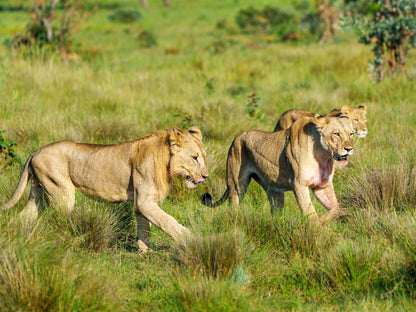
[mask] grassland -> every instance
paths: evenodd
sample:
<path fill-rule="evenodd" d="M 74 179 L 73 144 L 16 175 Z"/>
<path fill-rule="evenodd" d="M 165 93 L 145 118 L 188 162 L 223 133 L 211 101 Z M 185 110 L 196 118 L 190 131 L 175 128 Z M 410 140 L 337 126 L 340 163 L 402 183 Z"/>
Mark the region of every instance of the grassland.
<path fill-rule="evenodd" d="M 14 217 L 24 206 L 24 199 L 14 209 L 0 214 L 0 310 L 9 311 L 352 311 L 410 311 L 414 309 L 416 294 L 416 187 L 415 150 L 416 54 L 410 54 L 406 74 L 386 78 L 378 85 L 369 76 L 367 65 L 372 56 L 370 48 L 360 45 L 348 34 L 339 35 L 334 44 L 266 43 L 262 37 L 241 34 L 234 21 L 238 10 L 250 6 L 277 5 L 272 1 L 197 1 L 173 0 L 171 9 L 153 1 L 140 22 L 130 24 L 114 23 L 107 18 L 115 9 L 100 9 L 83 22 L 74 36 L 76 59 L 63 63 L 58 54 L 46 55 L 40 50 L 29 58 L 0 45 L 0 129 L 6 129 L 6 139 L 17 142 L 18 154 L 24 159 L 43 144 L 66 139 L 97 143 L 110 143 L 130 140 L 158 129 L 196 125 L 202 128 L 210 173 L 209 182 L 193 191 L 187 190 L 181 181 L 175 181 L 170 195 L 162 208 L 196 233 L 186 246 L 177 246 L 155 226 L 151 232 L 152 253 L 138 254 L 134 241 L 135 227 L 130 205 L 112 205 L 77 195 L 76 213 L 72 218 L 49 208 L 34 226 L 26 226 Z M 323 113 L 346 104 L 354 106 L 366 102 L 368 109 L 369 135 L 355 144 L 356 151 L 347 168 L 337 171 L 335 179 L 336 194 L 348 214 L 344 220 L 323 226 L 314 226 L 305 221 L 292 195 L 288 194 L 284 209 L 272 217 L 266 195 L 254 182 L 239 209 L 225 205 L 215 210 L 202 206 L 198 198 L 208 190 L 218 197 L 224 189 L 225 163 L 228 148 L 237 132 L 253 129 L 272 130 L 279 115 L 286 110 L 295 107 Z M 0 42 L 21 31 L 30 17 L 24 11 L 0 11 Z M 0 202 L 5 201 L 12 194 L 20 174 L 21 163 L 0 168 Z M 157 46 L 142 48 L 137 35 L 143 28 L 156 34 Z M 252 118 L 247 111 L 248 95 L 258 93 L 260 117 Z M 135 6 L 138 1 L 117 1 L 122 6 Z M 324 208 L 314 201 L 319 213 L 325 213 Z"/>

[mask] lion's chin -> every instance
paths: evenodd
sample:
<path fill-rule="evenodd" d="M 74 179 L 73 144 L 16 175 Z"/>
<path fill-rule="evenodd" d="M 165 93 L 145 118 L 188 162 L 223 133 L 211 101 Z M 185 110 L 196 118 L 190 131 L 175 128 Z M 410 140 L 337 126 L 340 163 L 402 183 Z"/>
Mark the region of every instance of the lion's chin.
<path fill-rule="evenodd" d="M 189 189 L 193 189 L 196 188 L 197 184 L 196 184 L 193 182 L 189 180 L 185 180 L 186 187 Z"/>

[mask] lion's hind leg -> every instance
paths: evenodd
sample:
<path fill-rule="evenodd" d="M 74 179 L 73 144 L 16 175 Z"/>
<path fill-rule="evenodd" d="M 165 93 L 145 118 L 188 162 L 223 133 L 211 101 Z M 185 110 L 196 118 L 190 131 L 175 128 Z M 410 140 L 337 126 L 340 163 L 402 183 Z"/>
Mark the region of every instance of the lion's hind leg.
<path fill-rule="evenodd" d="M 68 181 L 67 179 L 55 176 L 53 179 L 50 177 L 41 179 L 41 182 L 50 205 L 55 208 L 63 209 L 70 217 L 72 214 L 75 202 L 75 188 L 71 181 Z"/>
<path fill-rule="evenodd" d="M 35 221 L 38 217 L 43 208 L 43 190 L 42 188 L 37 181 L 32 181 L 32 183 L 29 196 L 28 201 L 25 207 L 20 213 L 19 215 L 25 220 L 30 221 Z"/>
<path fill-rule="evenodd" d="M 229 154 L 227 161 L 227 186 L 232 205 L 238 206 L 243 199 L 246 193 L 252 177 L 248 167 L 249 159 L 246 159 L 243 154 L 244 154 L 243 139 L 240 135 L 234 141 L 230 149 Z"/>
<path fill-rule="evenodd" d="M 270 205 L 271 205 L 271 213 L 277 212 L 276 211 L 276 210 L 280 210 L 282 209 L 284 205 L 284 201 L 285 197 L 284 192 L 271 190 L 270 189 L 266 191 Z"/>

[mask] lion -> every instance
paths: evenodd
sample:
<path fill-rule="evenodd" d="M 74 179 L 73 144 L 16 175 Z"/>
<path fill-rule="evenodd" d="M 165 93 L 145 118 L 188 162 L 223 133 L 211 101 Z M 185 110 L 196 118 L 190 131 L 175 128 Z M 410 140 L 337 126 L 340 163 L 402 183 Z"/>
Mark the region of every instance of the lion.
<path fill-rule="evenodd" d="M 342 106 L 341 109 L 337 108 L 333 109 L 330 113 L 324 116 L 331 117 L 348 116 L 351 120 L 353 124 L 354 131 L 358 138 L 363 138 L 368 134 L 367 127 L 367 123 L 366 114 L 367 106 L 364 104 L 362 104 L 357 107 L 353 108 L 347 105 Z M 293 123 L 296 120 L 303 117 L 313 117 L 315 114 L 311 112 L 303 110 L 297 109 L 292 109 L 283 113 L 279 119 L 273 131 L 283 130 L 288 129 Z"/>
<path fill-rule="evenodd" d="M 101 198 L 114 203 L 125 202 L 133 202 L 133 207 L 137 220 L 138 245 L 141 251 L 146 251 L 148 247 L 148 236 L 151 224 L 155 225 L 176 241 L 189 230 L 180 224 L 170 215 L 164 212 L 159 206 L 168 195 L 170 182 L 175 176 L 182 176 L 188 188 L 195 188 L 199 183 L 203 183 L 208 176 L 208 172 L 205 161 L 206 155 L 202 142 L 202 135 L 199 128 L 193 126 L 187 131 L 176 128 L 155 132 L 141 137 L 133 141 L 125 142 L 109 145 L 101 145 L 81 143 L 72 141 L 62 141 L 43 146 L 32 154 L 26 162 L 16 189 L 10 200 L 1 207 L 2 210 L 8 209 L 17 203 L 22 196 L 29 180 L 32 181 L 27 205 L 21 214 L 36 219 L 43 206 L 42 194 L 44 194 L 51 205 L 60 205 L 71 215 L 75 201 L 75 189 L 94 197 Z"/>
<path fill-rule="evenodd" d="M 229 150 L 227 159 L 226 178 L 227 189 L 219 200 L 213 204 L 211 195 L 207 193 L 202 196 L 201 200 L 203 204 L 212 207 L 220 206 L 227 198 L 235 205 L 239 205 L 245 194 L 252 178 L 259 183 L 267 194 L 272 213 L 277 209 L 281 209 L 284 204 L 284 192 L 293 191 L 299 206 L 304 215 L 314 219 L 319 220 L 310 196 L 309 189 L 311 189 L 318 200 L 330 212 L 320 220 L 332 219 L 338 215 L 339 208 L 333 185 L 334 165 L 347 166 L 349 156 L 353 154 L 353 128 L 348 118 L 338 117 L 328 117 L 316 115 L 312 117 L 306 117 L 296 120 L 289 129 L 273 132 L 254 130 L 240 133 L 234 140 Z"/>

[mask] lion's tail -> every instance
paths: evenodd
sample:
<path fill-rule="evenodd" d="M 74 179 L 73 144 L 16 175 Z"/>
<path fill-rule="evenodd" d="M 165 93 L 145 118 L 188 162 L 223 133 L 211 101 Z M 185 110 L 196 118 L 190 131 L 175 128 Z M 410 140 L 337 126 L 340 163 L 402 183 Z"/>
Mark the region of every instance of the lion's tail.
<path fill-rule="evenodd" d="M 25 164 L 18 183 L 16 188 L 11 198 L 5 203 L 0 207 L 0 211 L 6 210 L 10 208 L 16 204 L 22 196 L 23 195 L 29 180 L 31 176 L 29 170 L 29 166 L 32 159 L 31 155 L 28 160 L 27 160 Z"/>
<path fill-rule="evenodd" d="M 212 201 L 212 196 L 208 193 L 203 194 L 201 198 L 201 202 L 205 205 L 214 208 L 223 204 L 225 200 L 227 200 L 229 197 L 229 190 L 228 187 L 220 199 L 214 203 Z"/>

